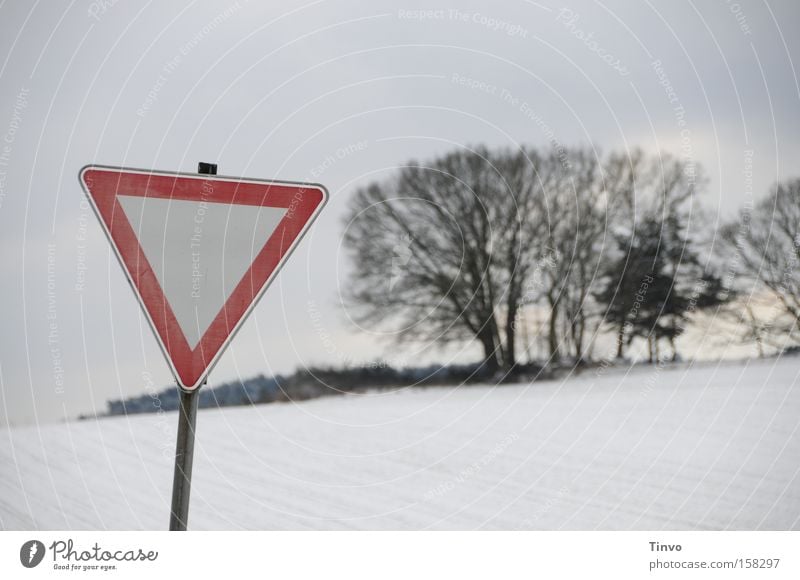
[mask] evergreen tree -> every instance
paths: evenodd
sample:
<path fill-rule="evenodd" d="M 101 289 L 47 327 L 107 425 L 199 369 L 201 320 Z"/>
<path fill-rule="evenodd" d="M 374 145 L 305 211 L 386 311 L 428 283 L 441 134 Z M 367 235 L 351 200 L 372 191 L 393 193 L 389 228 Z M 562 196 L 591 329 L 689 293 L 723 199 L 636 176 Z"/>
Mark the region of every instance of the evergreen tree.
<path fill-rule="evenodd" d="M 617 334 L 617 356 L 622 357 L 626 346 L 638 337 L 648 341 L 648 360 L 652 363 L 660 358 L 660 342 L 666 340 L 671 346 L 673 359 L 677 359 L 676 339 L 684 332 L 689 316 L 698 310 L 715 307 L 729 299 L 720 278 L 702 268 L 690 239 L 684 233 L 685 229 L 677 217 L 671 216 L 662 221 L 651 216 L 644 219 L 632 236 L 617 236 L 615 240 L 619 256 L 608 264 L 601 276 L 602 286 L 594 295 L 597 302 L 606 306 L 605 321 Z"/>
<path fill-rule="evenodd" d="M 659 253 L 659 238 L 656 223 L 649 219 L 631 237 L 620 235 L 615 237 L 618 257 L 610 261 L 601 275 L 603 283 L 599 290 L 594 293 L 595 300 L 600 304 L 605 305 L 605 323 L 615 330 L 617 337 L 617 358 L 624 356 L 624 348 L 637 336 L 649 336 L 649 330 L 658 317 L 658 312 L 654 305 L 658 302 L 665 302 L 669 287 L 663 275 L 664 263 L 663 257 Z"/>

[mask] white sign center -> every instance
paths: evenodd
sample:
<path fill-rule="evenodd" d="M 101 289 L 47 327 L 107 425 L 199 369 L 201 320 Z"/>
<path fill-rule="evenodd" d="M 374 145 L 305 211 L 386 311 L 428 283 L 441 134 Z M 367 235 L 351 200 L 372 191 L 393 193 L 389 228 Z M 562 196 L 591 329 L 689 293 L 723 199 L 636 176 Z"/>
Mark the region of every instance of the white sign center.
<path fill-rule="evenodd" d="M 142 249 L 189 344 L 193 350 L 222 308 L 286 213 L 286 208 L 252 206 L 204 201 L 192 201 L 135 196 L 119 193 L 118 200 L 140 242 Z"/>

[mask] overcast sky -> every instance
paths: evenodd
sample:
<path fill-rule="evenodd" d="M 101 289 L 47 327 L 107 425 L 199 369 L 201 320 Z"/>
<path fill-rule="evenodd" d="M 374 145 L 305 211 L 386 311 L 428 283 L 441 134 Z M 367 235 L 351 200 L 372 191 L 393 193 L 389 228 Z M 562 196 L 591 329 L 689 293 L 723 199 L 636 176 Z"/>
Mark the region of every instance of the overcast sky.
<path fill-rule="evenodd" d="M 49 422 L 105 408 L 105 400 L 144 392 L 148 380 L 159 388 L 172 382 L 170 372 L 77 181 L 78 169 L 89 163 L 192 172 L 200 161 L 216 162 L 224 175 L 322 182 L 332 192 L 329 205 L 212 373 L 211 384 L 240 377 L 290 371 L 299 366 L 386 357 L 417 362 L 452 356 L 473 360 L 480 351 L 426 354 L 399 351 L 351 323 L 338 298 L 348 267 L 340 245 L 343 208 L 355 186 L 389 175 L 395 166 L 467 145 L 595 145 L 605 151 L 637 146 L 689 156 L 703 164 L 711 181 L 702 199 L 715 215 L 729 217 L 748 199 L 761 196 L 775 180 L 800 175 L 800 92 L 794 63 L 800 54 L 800 6 L 796 1 L 608 2 L 407 2 L 138 2 L 106 0 L 65 3 L 12 0 L 0 3 L 0 242 L 2 249 L 0 380 L 3 423 Z M 752 189 L 743 174 L 747 157 L 752 159 Z"/>

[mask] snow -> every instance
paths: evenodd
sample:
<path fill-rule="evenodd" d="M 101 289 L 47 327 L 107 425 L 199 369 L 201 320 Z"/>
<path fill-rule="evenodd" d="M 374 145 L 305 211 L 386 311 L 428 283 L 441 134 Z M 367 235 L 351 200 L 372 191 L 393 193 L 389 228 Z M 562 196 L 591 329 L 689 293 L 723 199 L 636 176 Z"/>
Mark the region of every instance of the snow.
<path fill-rule="evenodd" d="M 494 387 L 427 388 L 331 397 L 306 402 L 199 411 L 189 529 L 800 529 L 800 388 L 800 358 L 785 359 L 591 371 L 559 381 Z M 0 527 L 6 529 L 164 529 L 168 522 L 176 416 L 175 412 L 7 430 L 0 437 Z"/>

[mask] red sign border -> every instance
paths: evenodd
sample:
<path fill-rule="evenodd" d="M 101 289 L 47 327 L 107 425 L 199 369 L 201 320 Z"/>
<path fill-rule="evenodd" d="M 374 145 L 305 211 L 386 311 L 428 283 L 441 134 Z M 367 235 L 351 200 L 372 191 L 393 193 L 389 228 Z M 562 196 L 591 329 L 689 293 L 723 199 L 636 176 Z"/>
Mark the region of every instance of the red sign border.
<path fill-rule="evenodd" d="M 79 181 L 121 265 L 180 388 L 192 392 L 203 383 L 238 331 L 327 202 L 330 194 L 322 184 L 150 170 L 90 164 L 79 170 Z M 93 193 L 94 181 L 86 182 L 91 172 L 113 176 L 145 175 L 157 181 L 173 182 L 167 193 L 162 189 L 148 190 L 152 180 L 147 180 L 143 191 L 125 191 L 124 195 L 198 201 L 197 191 L 175 185 L 191 185 L 187 180 L 222 183 L 233 189 L 206 201 L 234 203 L 234 199 L 244 205 L 289 208 L 296 202 L 292 212 L 285 215 L 194 350 L 190 349 L 171 308 L 145 256 L 135 232 L 117 202 L 118 190 Z M 297 199 L 298 191 L 319 193 L 318 198 Z M 249 184 L 261 186 L 258 194 Z M 264 184 L 270 188 L 264 193 Z M 265 203 L 270 194 L 270 204 Z M 209 358 L 205 352 L 213 352 Z"/>

